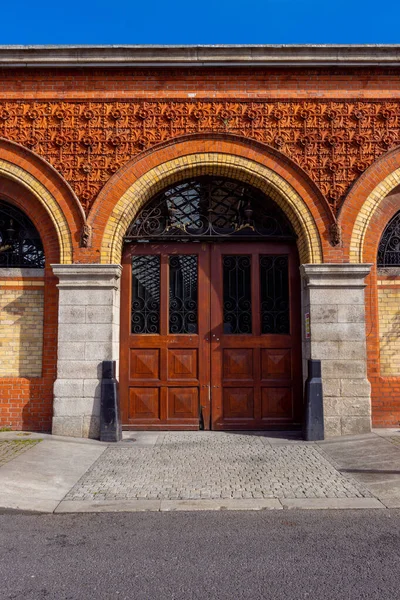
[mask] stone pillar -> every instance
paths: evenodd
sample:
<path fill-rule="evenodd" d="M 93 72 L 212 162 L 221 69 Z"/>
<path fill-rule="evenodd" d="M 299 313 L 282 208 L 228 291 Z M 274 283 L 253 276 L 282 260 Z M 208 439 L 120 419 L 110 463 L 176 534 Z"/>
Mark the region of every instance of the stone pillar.
<path fill-rule="evenodd" d="M 303 312 L 310 315 L 310 335 L 306 335 L 306 327 L 303 327 L 303 358 L 321 359 L 322 363 L 325 433 L 326 437 L 364 433 L 371 431 L 371 413 L 370 384 L 367 378 L 367 362 L 366 345 L 364 279 L 370 273 L 371 264 L 307 264 L 301 266 L 303 282 Z"/>
<path fill-rule="evenodd" d="M 53 271 L 59 280 L 58 368 L 54 390 L 53 434 L 66 436 L 98 438 L 100 430 L 100 385 L 102 360 L 119 360 L 119 322 L 121 265 L 82 264 L 52 265 Z"/>

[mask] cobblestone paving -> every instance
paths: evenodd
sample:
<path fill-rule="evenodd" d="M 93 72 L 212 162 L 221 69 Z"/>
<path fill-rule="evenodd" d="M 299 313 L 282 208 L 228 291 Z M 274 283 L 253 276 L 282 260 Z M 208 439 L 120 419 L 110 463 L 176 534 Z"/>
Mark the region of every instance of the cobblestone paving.
<path fill-rule="evenodd" d="M 0 466 L 1 466 L 17 457 L 19 455 L 23 453 L 37 444 L 41 440 L 8 440 L 6 441 L 0 441 Z"/>
<path fill-rule="evenodd" d="M 370 493 L 359 483 L 352 478 L 341 475 L 314 445 L 302 443 L 271 444 L 262 436 L 213 432 L 169 432 L 158 436 L 156 445 L 133 447 L 109 447 L 69 493 L 64 500 L 113 500 L 158 499 L 164 500 L 232 498 L 236 499 L 291 498 L 352 498 L 371 497 Z"/>

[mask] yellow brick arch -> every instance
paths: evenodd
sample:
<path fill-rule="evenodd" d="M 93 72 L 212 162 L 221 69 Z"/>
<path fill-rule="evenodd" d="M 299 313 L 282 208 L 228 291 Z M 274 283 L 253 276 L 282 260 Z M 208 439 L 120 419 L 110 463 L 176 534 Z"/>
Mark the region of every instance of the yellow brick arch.
<path fill-rule="evenodd" d="M 204 175 L 215 175 L 233 178 L 252 185 L 270 196 L 282 209 L 291 223 L 298 237 L 298 247 L 301 263 L 323 263 L 321 243 L 318 230 L 313 217 L 305 202 L 287 181 L 268 167 L 251 160 L 233 155 L 209 152 L 193 154 L 168 161 L 155 167 L 136 180 L 117 202 L 106 224 L 101 247 L 101 263 L 120 263 L 124 236 L 129 226 L 145 203 L 166 187 L 186 178 Z"/>
<path fill-rule="evenodd" d="M 60 250 L 60 263 L 72 263 L 73 259 L 73 250 L 70 230 L 66 219 L 55 198 L 43 184 L 32 175 L 19 166 L 2 159 L 0 159 L 0 175 L 12 180 L 20 184 L 31 192 L 43 206 L 49 215 L 56 231 Z"/>
<path fill-rule="evenodd" d="M 400 167 L 387 176 L 386 178 L 379 183 L 367 197 L 357 215 L 351 235 L 350 248 L 350 262 L 359 263 L 364 262 L 364 248 L 365 240 L 369 225 L 374 214 L 383 199 L 396 187 L 400 184 Z"/>

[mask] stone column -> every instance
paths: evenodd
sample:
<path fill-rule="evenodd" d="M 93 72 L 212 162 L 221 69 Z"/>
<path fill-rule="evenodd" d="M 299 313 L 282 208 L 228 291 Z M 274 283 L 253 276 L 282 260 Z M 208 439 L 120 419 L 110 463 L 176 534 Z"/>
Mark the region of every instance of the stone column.
<path fill-rule="evenodd" d="M 309 313 L 310 323 L 310 337 L 306 336 L 305 326 L 303 329 L 303 358 L 321 359 L 324 400 L 325 437 L 365 433 L 371 431 L 371 413 L 370 384 L 367 378 L 364 278 L 370 273 L 371 264 L 307 264 L 301 266 L 303 282 L 303 314 Z"/>
<path fill-rule="evenodd" d="M 121 265 L 81 264 L 72 265 L 52 265 L 53 271 L 59 280 L 58 364 L 57 369 L 57 379 L 54 386 L 53 434 L 77 437 L 99 438 L 100 392 L 101 364 L 103 360 L 119 360 L 119 322 Z"/>

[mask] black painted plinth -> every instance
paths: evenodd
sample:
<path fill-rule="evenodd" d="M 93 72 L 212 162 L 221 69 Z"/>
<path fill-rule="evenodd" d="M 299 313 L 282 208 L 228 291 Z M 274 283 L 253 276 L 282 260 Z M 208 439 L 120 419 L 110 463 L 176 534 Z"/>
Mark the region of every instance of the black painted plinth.
<path fill-rule="evenodd" d="M 305 386 L 305 396 L 306 406 L 304 427 L 303 431 L 304 439 L 308 441 L 316 441 L 324 439 L 324 426 L 323 403 L 323 396 L 321 372 L 321 360 L 308 359 L 308 377 Z"/>
<path fill-rule="evenodd" d="M 119 442 L 122 438 L 122 429 L 119 406 L 118 383 L 115 377 L 116 369 L 116 365 L 115 361 L 102 361 L 102 368 L 101 397 L 100 426 L 100 440 L 107 442 Z"/>

